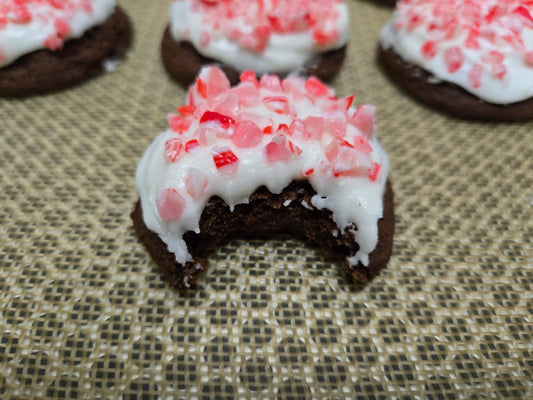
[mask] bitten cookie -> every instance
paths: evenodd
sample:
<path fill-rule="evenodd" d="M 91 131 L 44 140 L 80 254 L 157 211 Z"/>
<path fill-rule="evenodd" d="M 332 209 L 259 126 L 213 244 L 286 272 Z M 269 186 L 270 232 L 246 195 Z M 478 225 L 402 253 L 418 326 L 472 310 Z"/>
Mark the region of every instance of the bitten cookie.
<path fill-rule="evenodd" d="M 414 0 L 398 2 L 393 18 L 382 31 L 378 55 L 381 64 L 391 79 L 415 98 L 435 108 L 455 116 L 470 119 L 498 121 L 525 121 L 533 119 L 533 3 L 516 0 L 502 2 L 498 0 L 434 0 L 430 1 Z"/>
<path fill-rule="evenodd" d="M 282 81 L 275 75 L 265 75 L 258 81 L 253 71 L 243 72 L 239 85 L 232 87 L 222 71 L 214 66 L 202 70 L 194 85 L 189 88 L 186 104 L 168 117 L 170 128 L 155 139 L 144 154 L 136 170 L 136 183 L 140 198 L 132 214 L 136 232 L 170 283 L 176 287 L 194 285 L 207 266 L 207 256 L 220 245 L 234 238 L 267 238 L 283 235 L 293 236 L 319 248 L 325 258 L 338 262 L 349 277 L 360 282 L 368 282 L 386 265 L 391 255 L 394 226 L 393 194 L 388 178 L 389 160 L 374 134 L 374 107 L 366 105 L 352 108 L 353 96 L 338 99 L 332 90 L 314 77 L 307 79 L 291 76 Z"/>
<path fill-rule="evenodd" d="M 172 3 L 169 24 L 164 33 L 161 46 L 163 63 L 168 73 L 185 87 L 193 82 L 202 66 L 209 64 L 217 64 L 223 69 L 232 84 L 238 83 L 241 71 L 253 70 L 258 76 L 268 72 L 283 75 L 296 71 L 303 75 L 314 75 L 324 80 L 330 80 L 338 73 L 344 60 L 349 33 L 349 15 L 346 4 L 341 0 L 274 0 L 256 1 L 243 0 L 223 1 L 177 0 Z"/>
<path fill-rule="evenodd" d="M 128 16 L 116 5 L 114 0 L 66 0 L 62 1 L 42 0 L 8 0 L 1 3 L 0 12 L 0 96 L 17 97 L 51 92 L 79 83 L 104 71 L 104 62 L 123 57 L 131 44 L 132 28 Z"/>

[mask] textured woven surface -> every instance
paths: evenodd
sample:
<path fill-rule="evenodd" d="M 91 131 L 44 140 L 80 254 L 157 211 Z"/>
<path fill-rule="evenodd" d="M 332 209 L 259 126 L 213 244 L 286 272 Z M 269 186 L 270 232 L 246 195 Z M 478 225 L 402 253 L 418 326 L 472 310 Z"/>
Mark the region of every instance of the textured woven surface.
<path fill-rule="evenodd" d="M 338 266 L 325 263 L 315 252 L 294 241 L 232 242 L 211 258 L 212 266 L 196 291 L 175 292 L 163 282 L 151 260 L 133 235 L 129 213 L 137 197 L 133 176 L 137 161 L 152 138 L 166 127 L 165 115 L 181 103 L 185 93 L 164 75 L 157 46 L 167 20 L 168 2 L 121 1 L 135 23 L 136 39 L 129 58 L 117 71 L 63 93 L 22 100 L 0 100 L 0 398 L 216 398 L 414 398 L 437 399 L 533 398 L 533 270 L 532 266 L 533 124 L 485 124 L 454 120 L 419 106 L 390 85 L 375 64 L 374 51 L 379 31 L 391 12 L 368 1 L 349 1 L 353 19 L 347 63 L 334 84 L 340 95 L 356 93 L 358 101 L 378 105 L 378 134 L 391 159 L 397 207 L 397 227 L 393 258 L 380 276 L 367 286 L 349 285 L 339 273 Z"/>

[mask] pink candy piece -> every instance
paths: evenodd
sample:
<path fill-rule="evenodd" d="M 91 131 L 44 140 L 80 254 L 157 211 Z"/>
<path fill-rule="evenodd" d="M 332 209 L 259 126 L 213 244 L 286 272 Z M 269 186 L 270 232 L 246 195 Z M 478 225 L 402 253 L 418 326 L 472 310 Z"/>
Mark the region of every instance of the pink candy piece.
<path fill-rule="evenodd" d="M 157 203 L 158 210 L 160 215 L 163 220 L 171 220 L 179 218 L 183 213 L 186 206 L 186 201 L 184 197 L 178 193 L 176 189 L 166 188 L 163 192 Z"/>
<path fill-rule="evenodd" d="M 308 116 L 304 121 L 305 128 L 309 134 L 310 139 L 315 140 L 319 140 L 322 138 L 325 128 L 325 121 L 323 117 L 315 116 Z"/>
<path fill-rule="evenodd" d="M 183 147 L 183 145 L 181 141 L 177 138 L 173 138 L 168 140 L 165 142 L 165 148 L 164 155 L 165 159 L 169 162 L 173 162 L 177 159 L 180 154 Z"/>
<path fill-rule="evenodd" d="M 349 122 L 354 125 L 362 134 L 367 136 L 367 137 L 371 138 L 374 132 L 375 106 L 367 105 L 360 105 L 354 113 Z"/>
<path fill-rule="evenodd" d="M 181 117 L 177 115 L 171 113 L 167 115 L 167 119 L 170 129 L 180 134 L 188 130 L 192 122 L 191 120 L 188 120 Z"/>
<path fill-rule="evenodd" d="M 447 49 L 444 54 L 444 58 L 447 68 L 450 73 L 454 73 L 458 71 L 461 67 L 464 61 L 464 55 L 462 51 L 459 47 L 452 47 Z"/>
<path fill-rule="evenodd" d="M 326 148 L 326 158 L 330 161 L 332 168 L 332 172 L 334 176 L 345 176 L 356 177 L 365 176 L 371 167 L 371 165 L 367 155 L 357 150 L 349 143 L 342 139 L 336 138 L 330 142 Z"/>
<path fill-rule="evenodd" d="M 270 96 L 264 98 L 263 101 L 266 107 L 270 110 L 276 113 L 281 114 L 288 114 L 290 110 L 290 106 L 287 98 L 283 96 Z"/>
<path fill-rule="evenodd" d="M 196 168 L 191 168 L 188 173 L 186 180 L 187 193 L 194 199 L 199 199 L 204 192 L 207 186 L 208 181 L 206 175 L 200 170 Z"/>
<path fill-rule="evenodd" d="M 305 84 L 305 88 L 310 96 L 316 97 L 327 96 L 332 96 L 332 90 L 321 82 L 321 81 L 314 77 L 311 77 L 306 80 Z"/>
<path fill-rule="evenodd" d="M 282 136 L 277 136 L 270 142 L 265 146 L 265 153 L 267 161 L 271 163 L 286 160 L 291 157 L 293 153 L 290 149 L 285 146 L 286 139 Z"/>
<path fill-rule="evenodd" d="M 373 150 L 371 146 L 368 141 L 368 137 L 361 135 L 357 135 L 351 142 L 354 148 L 362 153 L 367 154 L 371 153 Z"/>
<path fill-rule="evenodd" d="M 232 134 L 231 139 L 235 145 L 239 148 L 249 148 L 254 147 L 260 143 L 262 139 L 263 135 L 261 130 L 254 122 L 250 121 L 243 121 L 236 124 L 233 135 Z"/>

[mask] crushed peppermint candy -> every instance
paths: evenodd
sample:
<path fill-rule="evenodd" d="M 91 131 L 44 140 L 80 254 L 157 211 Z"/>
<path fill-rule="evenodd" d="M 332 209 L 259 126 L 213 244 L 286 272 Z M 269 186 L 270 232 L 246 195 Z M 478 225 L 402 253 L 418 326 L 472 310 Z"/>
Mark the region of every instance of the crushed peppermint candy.
<path fill-rule="evenodd" d="M 262 0 L 258 1 L 242 0 L 223 1 L 213 0 L 174 0 L 178 2 L 189 2 L 192 10 L 202 15 L 202 30 L 200 34 L 200 44 L 205 47 L 210 44 L 213 32 L 220 31 L 230 40 L 236 42 L 242 47 L 253 52 L 260 53 L 264 52 L 272 34 L 289 34 L 310 31 L 314 42 L 318 46 L 326 46 L 336 41 L 340 37 L 340 33 L 334 22 L 340 17 L 334 6 L 343 2 L 343 0 Z"/>
<path fill-rule="evenodd" d="M 229 179 L 235 176 L 240 168 L 247 168 L 240 163 L 239 152 L 251 149 L 269 165 L 297 160 L 302 156 L 304 143 L 314 143 L 313 150 L 323 152 L 316 158 L 323 160 L 316 165 L 311 165 L 301 169 L 300 175 L 302 179 L 312 176 L 318 171 L 335 179 L 342 177 L 354 177 L 365 178 L 372 182 L 377 181 L 382 166 L 370 158 L 373 148 L 369 140 L 374 136 L 375 107 L 366 104 L 353 109 L 354 96 L 337 99 L 333 90 L 314 77 L 306 79 L 290 76 L 283 80 L 274 75 L 264 75 L 259 81 L 252 71 L 243 71 L 240 84 L 232 87 L 223 72 L 216 67 L 207 67 L 202 70 L 187 94 L 188 103 L 177 109 L 178 114 L 169 114 L 167 118 L 169 127 L 174 136 L 165 142 L 163 156 L 167 163 L 178 163 L 192 151 L 205 148 L 211 152 L 211 164 L 220 177 Z M 171 216 L 181 217 L 182 205 L 181 197 L 196 199 L 208 193 L 209 177 L 194 167 L 189 172 L 180 194 L 177 187 L 165 188 L 160 201 L 160 214 L 167 219 Z"/>
<path fill-rule="evenodd" d="M 533 0 L 403 0 L 397 3 L 394 26 L 395 31 L 415 32 L 423 32 L 425 39 L 418 50 L 424 60 L 431 61 L 443 50 L 442 61 L 447 72 L 453 75 L 466 68 L 465 73 L 470 87 L 476 89 L 481 87 L 488 76 L 501 81 L 507 79 L 510 73 L 509 58 L 517 53 L 523 65 L 533 67 Z M 474 53 L 480 53 L 478 62 L 465 63 L 467 57 L 472 58 Z M 450 47 L 452 41 L 460 44 Z"/>

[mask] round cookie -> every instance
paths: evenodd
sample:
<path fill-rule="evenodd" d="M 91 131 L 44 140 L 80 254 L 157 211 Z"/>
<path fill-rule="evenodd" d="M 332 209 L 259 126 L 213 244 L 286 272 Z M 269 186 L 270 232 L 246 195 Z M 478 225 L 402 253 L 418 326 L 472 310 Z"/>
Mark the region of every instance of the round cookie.
<path fill-rule="evenodd" d="M 13 2 L 2 9 L 4 24 L 0 24 L 0 96 L 9 97 L 19 97 L 56 91 L 84 81 L 104 71 L 106 61 L 124 57 L 132 39 L 132 27 L 127 14 L 111 0 L 99 0 L 92 2 L 69 0 L 60 4 L 56 2 L 30 0 Z M 23 16 L 14 17 L 14 9 Z"/>
<path fill-rule="evenodd" d="M 170 22 L 165 30 L 161 44 L 162 61 L 169 75 L 185 87 L 193 82 L 202 66 L 214 63 L 224 70 L 233 85 L 238 83 L 240 73 L 245 70 L 253 70 L 258 76 L 268 72 L 283 76 L 295 71 L 307 76 L 314 75 L 323 80 L 331 80 L 339 71 L 344 61 L 349 33 L 349 18 L 346 4 L 340 0 L 254 1 L 235 0 L 230 2 L 207 2 L 199 0 L 181 0 L 173 3 L 170 14 Z"/>
<path fill-rule="evenodd" d="M 169 129 L 158 136 L 147 149 L 137 167 L 136 180 L 139 198 L 132 215 L 136 233 L 172 285 L 178 287 L 193 285 L 207 268 L 207 256 L 228 240 L 236 238 L 269 238 L 281 235 L 294 237 L 320 249 L 325 258 L 340 264 L 347 275 L 358 282 L 368 282 L 386 265 L 391 255 L 394 226 L 393 193 L 388 179 L 389 161 L 374 134 L 374 107 L 365 105 L 352 108 L 353 96 L 338 99 L 332 90 L 314 77 L 307 79 L 291 76 L 282 81 L 275 75 L 265 75 L 258 81 L 252 70 L 241 74 L 241 83 L 233 87 L 219 67 L 203 68 L 188 92 L 186 105 L 178 108 L 178 114 L 168 114 Z"/>
<path fill-rule="evenodd" d="M 379 62 L 391 79 L 415 98 L 435 108 L 454 116 L 469 119 L 496 121 L 525 121 L 533 119 L 533 86 L 527 84 L 533 75 L 533 6 L 517 0 L 503 3 L 496 0 L 448 1 L 410 1 L 400 1 L 391 20 L 382 31 L 378 55 Z"/>

